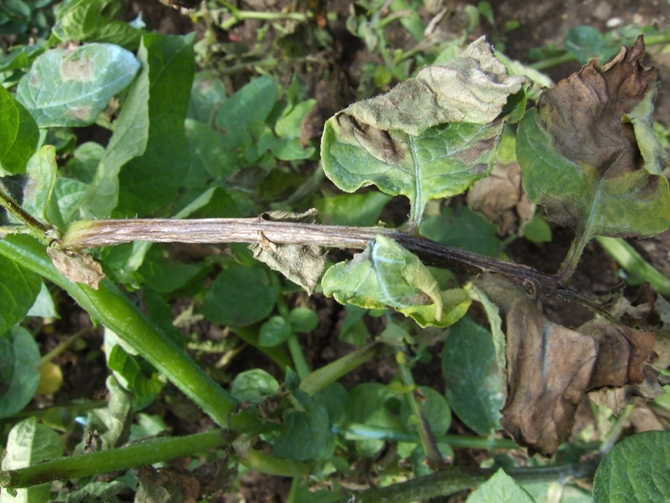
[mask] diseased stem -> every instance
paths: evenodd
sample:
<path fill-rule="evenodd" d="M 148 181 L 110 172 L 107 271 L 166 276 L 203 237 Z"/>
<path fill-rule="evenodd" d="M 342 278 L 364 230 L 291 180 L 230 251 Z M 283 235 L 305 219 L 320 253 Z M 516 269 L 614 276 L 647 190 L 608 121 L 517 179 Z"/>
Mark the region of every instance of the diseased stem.
<path fill-rule="evenodd" d="M 385 235 L 415 254 L 426 264 L 441 267 L 454 267 L 468 270 L 475 273 L 496 273 L 521 284 L 528 289 L 558 296 L 565 300 L 581 304 L 598 314 L 611 318 L 602 307 L 562 284 L 559 277 L 543 274 L 527 266 L 504 261 L 435 242 L 425 238 L 382 227 L 357 227 L 270 221 L 258 217 L 254 218 L 226 219 L 148 219 L 80 221 L 74 223 L 65 231 L 60 244 L 61 248 L 72 250 L 115 245 L 136 241 L 193 243 L 226 243 L 237 242 L 256 243 L 263 239 L 279 244 L 315 245 L 324 247 L 362 249 L 379 234 Z"/>
<path fill-rule="evenodd" d="M 382 501 L 386 503 L 405 503 L 453 494 L 462 490 L 477 487 L 495 473 L 498 469 L 463 469 L 453 468 L 385 487 L 371 489 L 355 494 L 355 503 L 376 503 Z M 595 472 L 597 465 L 592 462 L 554 466 L 510 469 L 504 471 L 520 483 L 558 482 L 566 483 L 570 480 L 592 476 Z M 343 499 L 336 502 L 343 503 L 351 500 Z"/>
<path fill-rule="evenodd" d="M 69 479 L 85 477 L 167 461 L 180 457 L 196 455 L 211 449 L 223 446 L 228 443 L 226 431 L 222 429 L 216 429 L 203 433 L 171 438 L 157 438 L 125 447 L 86 454 L 58 458 L 24 468 L 0 472 L 0 485 L 4 488 L 21 488 L 61 479 Z"/>

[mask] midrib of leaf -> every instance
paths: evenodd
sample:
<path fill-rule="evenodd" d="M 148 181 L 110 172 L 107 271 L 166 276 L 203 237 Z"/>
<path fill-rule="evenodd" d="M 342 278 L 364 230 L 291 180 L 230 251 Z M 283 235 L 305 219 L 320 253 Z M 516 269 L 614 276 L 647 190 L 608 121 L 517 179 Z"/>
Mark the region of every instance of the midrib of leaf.
<path fill-rule="evenodd" d="M 415 195 L 415 199 L 411 205 L 409 227 L 412 231 L 419 228 L 418 227 L 421 221 L 424 209 L 423 195 L 421 183 L 422 182 L 420 166 L 417 157 L 415 139 L 412 135 L 408 135 L 412 162 L 414 169 Z"/>
<path fill-rule="evenodd" d="M 373 245 L 373 248 L 371 256 L 371 262 L 372 268 L 377 276 L 377 280 L 380 286 L 380 288 L 385 297 L 384 304 L 392 305 L 397 304 L 392 297 L 388 291 L 384 279 L 382 272 L 377 269 L 377 263 L 382 262 L 392 264 L 396 264 L 400 262 L 395 261 L 395 262 L 387 260 L 377 255 L 376 251 L 378 247 L 376 240 Z"/>

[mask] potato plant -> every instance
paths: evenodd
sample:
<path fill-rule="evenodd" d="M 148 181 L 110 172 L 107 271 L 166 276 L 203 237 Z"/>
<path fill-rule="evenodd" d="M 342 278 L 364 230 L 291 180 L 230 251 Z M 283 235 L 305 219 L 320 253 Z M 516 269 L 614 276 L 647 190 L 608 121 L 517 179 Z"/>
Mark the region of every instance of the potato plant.
<path fill-rule="evenodd" d="M 652 501 L 667 495 L 667 432 L 652 432 L 619 439 L 623 419 L 610 419 L 598 443 L 570 439 L 578 407 L 587 394 L 597 409 L 625 418 L 636 404 L 663 398 L 670 358 L 665 345 L 670 322 L 667 279 L 647 265 L 653 281 L 642 304 L 632 304 L 619 290 L 595 301 L 569 285 L 582 253 L 592 239 L 655 236 L 670 227 L 670 195 L 663 171 L 668 160 L 652 124 L 659 70 L 644 65 L 644 37 L 610 55 L 609 62 L 592 61 L 551 89 L 534 89 L 530 70 L 496 52 L 483 37 L 413 74 L 384 94 L 354 103 L 326 120 L 319 146 L 302 132 L 316 104 L 300 76 L 258 75 L 231 94 L 215 68 L 197 69 L 194 36 L 163 35 L 117 19 L 123 2 L 70 0 L 57 5 L 49 39 L 14 48 L 0 60 L 0 204 L 4 209 L 0 236 L 0 418 L 6 445 L 0 473 L 1 501 L 77 501 L 176 500 L 203 501 L 231 490 L 246 469 L 293 479 L 289 502 L 414 501 L 476 488 L 467 501 L 533 501 L 553 484 L 578 501 Z M 59 371 L 38 348 L 30 320 L 56 317 L 59 292 L 64 292 L 104 329 L 108 401 L 56 405 L 50 410 L 27 408 L 38 389 L 56 392 Z M 198 316 L 226 329 L 229 338 L 269 357 L 283 380 L 259 367 L 225 378 L 192 357 L 194 349 L 235 357 L 240 348 L 187 339 L 173 324 L 171 302 L 186 298 Z M 506 259 L 499 233 L 535 237 L 549 231 L 546 218 L 575 232 L 575 240 L 558 272 L 552 276 Z M 305 356 L 305 338 L 321 321 L 300 292 L 333 298 L 347 307 L 339 337 L 355 349 L 316 369 Z M 177 390 L 209 416 L 208 430 L 173 436 L 160 414 L 146 412 Z M 555 297 L 590 308 L 594 319 L 578 327 L 563 327 L 543 314 L 540 297 Z M 339 379 L 391 353 L 398 373 L 388 382 L 361 382 L 348 390 Z M 223 253 L 182 261 L 166 243 L 229 244 Z M 446 390 L 420 385 L 412 372 L 439 353 Z M 496 456 L 476 469 L 451 466 L 455 448 L 487 449 Z M 384 207 L 395 195 L 409 200 L 409 216 L 401 226 L 379 220 Z M 348 23 L 354 32 L 379 34 L 385 23 L 376 13 Z M 77 142 L 77 132 L 95 124 L 110 131 L 107 143 Z M 519 202 L 513 209 L 496 207 L 496 196 L 509 188 Z M 256 16 L 223 3 L 232 13 L 225 27 Z M 405 77 L 402 61 L 383 58 L 392 76 Z M 503 452 L 524 448 L 530 457 L 525 467 Z M 415 12 L 403 21 L 416 39 L 421 33 Z M 473 435 L 450 434 L 453 414 Z M 186 470 L 166 464 L 179 456 L 192 458 Z M 594 477 L 593 494 L 570 481 Z M 447 206 L 443 200 L 460 196 L 471 208 Z M 76 432 L 78 445 L 64 444 L 59 432 Z M 355 250 L 352 259 L 328 252 L 333 249 Z M 99 481 L 93 477 L 111 471 L 120 475 Z M 370 319 L 383 328 L 371 336 Z"/>

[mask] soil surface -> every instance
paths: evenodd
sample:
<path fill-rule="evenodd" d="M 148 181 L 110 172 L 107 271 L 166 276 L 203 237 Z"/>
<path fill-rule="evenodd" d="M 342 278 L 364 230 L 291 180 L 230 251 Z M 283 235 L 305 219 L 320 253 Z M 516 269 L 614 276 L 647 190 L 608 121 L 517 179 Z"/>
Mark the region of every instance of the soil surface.
<path fill-rule="evenodd" d="M 470 37 L 472 41 L 480 35 L 503 42 L 508 56 L 529 64 L 528 50 L 540 45 L 554 43 L 560 47 L 566 30 L 580 24 L 589 24 L 605 32 L 613 23 L 647 25 L 665 28 L 670 21 L 670 4 L 664 0 L 568 0 L 564 1 L 490 0 L 495 16 L 495 26 L 485 21 Z M 318 52 L 310 61 L 311 72 L 303 74 L 310 84 L 311 93 L 318 101 L 320 116 L 315 119 L 310 136 L 317 137 L 325 119 L 355 100 L 364 64 L 373 59 L 361 39 L 355 38 L 346 30 L 345 23 L 352 1 L 326 1 L 324 11 L 337 16 L 325 25 L 333 38 L 333 50 Z M 66 299 L 58 299 L 61 318 L 43 330 L 38 339 L 43 354 L 78 330 L 84 330 L 83 343 L 65 352 L 58 361 L 65 375 L 65 384 L 55 396 L 42 397 L 33 405 L 38 406 L 67 402 L 79 398 L 104 398 L 106 370 L 103 352 L 97 350 L 103 341 L 101 327 L 92 327 L 88 316 Z M 319 313 L 321 321 L 317 329 L 302 341 L 309 361 L 316 369 L 351 351 L 353 347 L 339 340 L 338 333 L 345 313 L 341 305 L 321 295 L 296 294 L 290 303 L 311 306 Z M 617 275 L 618 265 L 595 242 L 587 248 L 571 285 L 593 299 L 602 296 L 621 281 Z M 565 256 L 572 238 L 571 231 L 554 226 L 552 243 L 534 244 L 522 239 L 515 240 L 506 251 L 515 262 L 526 264 L 546 273 L 554 273 Z M 155 0 L 134 0 L 126 14 L 127 19 L 134 19 L 140 11 L 148 29 L 170 34 L 203 33 L 203 27 L 192 24 L 186 12 L 162 4 Z M 237 492 L 209 501 L 242 502 L 278 502 L 286 500 L 291 480 L 250 473 L 243 476 Z M 446 7 L 446 13 L 434 28 L 448 35 L 459 33 L 466 3 L 458 0 L 427 0 L 418 11 L 427 24 Z M 361 381 L 388 382 L 395 374 L 395 364 L 391 354 L 373 361 L 346 377 L 344 384 L 349 388 Z M 665 274 L 670 276 L 670 232 L 633 244 L 648 260 Z M 587 310 L 552 298 L 543 298 L 543 306 L 552 320 L 567 326 L 578 326 L 593 316 Z M 226 368 L 226 374 L 233 375 L 247 369 L 261 367 L 281 378 L 278 369 L 260 353 L 248 347 Z M 262 21 L 250 20 L 237 25 L 226 33 L 219 33 L 222 41 L 255 44 Z M 415 376 L 417 384 L 444 390 L 439 364 L 439 347 L 435 347 L 432 362 L 417 369 Z M 194 428 L 207 428 L 207 422 L 192 421 L 193 417 L 175 406 L 169 411 L 163 411 L 176 434 L 192 432 Z M 238 2 L 240 8 L 250 10 L 277 11 L 293 3 L 279 0 L 250 0 Z M 659 93 L 656 120 L 670 126 L 670 86 L 664 84 Z M 406 31 L 395 22 L 387 27 L 387 36 L 397 47 L 412 43 Z M 221 330 L 204 321 L 188 327 L 189 331 L 198 330 L 200 339 L 225 337 Z M 551 68 L 548 73 L 555 82 L 579 69 L 579 64 L 572 62 Z M 667 54 L 649 58 L 648 63 L 660 67 L 666 82 L 670 82 L 670 58 Z M 389 205 L 384 216 L 393 219 L 407 214 L 406 204 L 400 201 Z M 457 464 L 472 464 L 482 461 L 478 452 L 457 452 Z M 240 86 L 250 75 L 243 71 L 229 76 L 231 86 Z M 365 321 L 372 334 L 379 333 L 379 323 L 372 318 Z M 502 34 L 502 28 L 515 19 L 520 28 Z M 296 44 L 311 48 L 316 41 L 306 38 L 302 41 L 298 33 Z M 181 314 L 189 303 L 175 303 L 175 315 Z M 466 428 L 455 419 L 453 432 L 466 432 Z M 265 38 L 271 42 L 273 33 L 269 33 Z M 634 296 L 636 291 L 631 288 L 629 295 Z"/>

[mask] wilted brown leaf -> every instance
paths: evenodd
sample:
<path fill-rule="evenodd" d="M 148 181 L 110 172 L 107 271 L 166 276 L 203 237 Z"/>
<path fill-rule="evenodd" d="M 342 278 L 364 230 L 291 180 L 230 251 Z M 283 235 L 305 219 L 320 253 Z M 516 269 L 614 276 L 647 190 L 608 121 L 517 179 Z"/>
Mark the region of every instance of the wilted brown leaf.
<path fill-rule="evenodd" d="M 502 410 L 501 424 L 513 437 L 518 444 L 528 447 L 530 452 L 539 452 L 547 456 L 553 454 L 561 443 L 569 436 L 577 408 L 588 387 L 597 354 L 597 344 L 595 340 L 551 322 L 546 319 L 530 296 L 519 286 L 494 275 L 485 275 L 477 278 L 475 282 L 503 312 L 506 325 L 508 370 L 508 395 Z"/>
<path fill-rule="evenodd" d="M 157 503 L 168 503 L 174 501 L 179 501 L 183 503 L 197 503 L 200 492 L 200 485 L 197 478 L 190 472 L 186 470 L 171 467 L 157 470 L 150 466 L 145 466 L 134 470 L 139 482 L 139 486 L 135 501 L 151 501 Z"/>
<path fill-rule="evenodd" d="M 51 246 L 47 248 L 47 252 L 57 270 L 73 282 L 82 283 L 96 290 L 100 281 L 105 277 L 100 264 L 93 259 L 90 255 L 83 253 L 66 250 L 64 250 Z"/>
<path fill-rule="evenodd" d="M 489 274 L 476 278 L 475 285 L 486 293 L 500 309 L 505 322 L 508 385 L 506 401 L 502 409 L 501 425 L 512 435 L 517 443 L 528 447 L 530 451 L 551 455 L 570 434 L 578 405 L 586 392 L 597 403 L 608 406 L 617 414 L 629 403 L 643 403 L 664 393 L 657 379 L 658 373 L 646 364 L 654 357 L 655 333 L 614 324 L 601 318 L 590 321 L 577 330 L 571 330 L 547 320 L 533 299 L 520 287 L 500 277 Z"/>
<path fill-rule="evenodd" d="M 535 206 L 528 198 L 522 187 L 521 178 L 521 170 L 517 162 L 505 165 L 496 164 L 489 176 L 474 183 L 467 194 L 467 204 L 473 210 L 483 214 L 491 222 L 497 226 L 499 235 L 515 234 L 522 235 L 526 224 L 533 218 Z"/>

